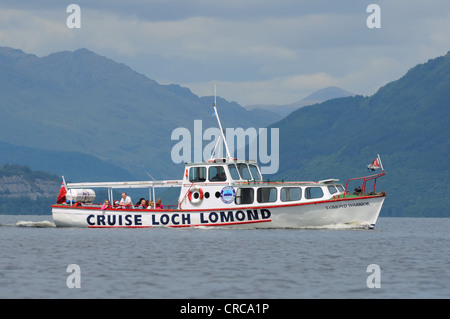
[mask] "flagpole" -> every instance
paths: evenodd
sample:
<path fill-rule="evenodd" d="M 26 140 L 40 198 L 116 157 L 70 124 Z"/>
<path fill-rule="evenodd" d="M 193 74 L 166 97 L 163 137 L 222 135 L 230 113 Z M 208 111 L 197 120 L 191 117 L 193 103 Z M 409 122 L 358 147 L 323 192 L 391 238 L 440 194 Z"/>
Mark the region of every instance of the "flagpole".
<path fill-rule="evenodd" d="M 383 173 L 384 172 L 384 168 L 382 164 L 381 159 L 379 154 L 377 154 L 378 160 L 382 169 Z"/>

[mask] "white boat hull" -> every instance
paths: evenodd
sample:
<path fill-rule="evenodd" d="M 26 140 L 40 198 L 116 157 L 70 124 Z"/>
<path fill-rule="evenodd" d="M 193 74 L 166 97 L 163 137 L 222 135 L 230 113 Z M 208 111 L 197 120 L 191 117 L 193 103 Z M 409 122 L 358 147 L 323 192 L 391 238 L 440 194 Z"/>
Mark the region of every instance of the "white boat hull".
<path fill-rule="evenodd" d="M 54 223 L 58 227 L 118 228 L 116 227 L 137 228 L 164 227 L 197 227 L 202 226 L 207 227 L 211 226 L 265 228 L 297 228 L 334 227 L 339 224 L 351 228 L 374 228 L 386 195 L 364 196 L 341 199 L 284 205 L 260 206 L 234 207 L 228 210 L 220 209 L 182 210 L 176 209 L 154 210 L 120 209 L 102 210 L 98 208 L 88 207 L 52 206 L 52 211 Z"/>

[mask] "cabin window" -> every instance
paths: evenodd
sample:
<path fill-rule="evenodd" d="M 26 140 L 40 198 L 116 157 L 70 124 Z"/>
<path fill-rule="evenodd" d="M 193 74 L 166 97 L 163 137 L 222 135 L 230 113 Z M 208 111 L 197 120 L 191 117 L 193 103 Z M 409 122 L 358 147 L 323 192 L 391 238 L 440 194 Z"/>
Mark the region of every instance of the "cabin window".
<path fill-rule="evenodd" d="M 206 167 L 191 167 L 189 171 L 189 181 L 192 182 L 205 182 L 206 180 Z"/>
<path fill-rule="evenodd" d="M 336 185 L 337 188 L 339 192 L 344 192 L 344 187 L 341 185 Z"/>
<path fill-rule="evenodd" d="M 331 185 L 329 186 L 327 186 L 330 193 L 331 194 L 337 193 L 338 192 L 335 186 Z"/>
<path fill-rule="evenodd" d="M 277 189 L 273 187 L 262 187 L 257 189 L 257 200 L 259 203 L 274 202 L 277 200 Z"/>
<path fill-rule="evenodd" d="M 239 172 L 240 175 L 242 179 L 247 180 L 252 180 L 252 177 L 248 168 L 247 164 L 243 163 L 238 163 L 237 165 Z"/>
<path fill-rule="evenodd" d="M 302 192 L 300 187 L 284 187 L 281 189 L 280 196 L 281 201 L 293 201 L 300 200 L 301 198 Z"/>
<path fill-rule="evenodd" d="M 224 168 L 221 166 L 210 166 L 208 170 L 209 181 L 215 182 L 220 181 L 226 181 L 227 178 L 226 177 Z"/>
<path fill-rule="evenodd" d="M 238 171 L 235 165 L 236 164 L 229 164 L 228 167 L 231 177 L 234 180 L 239 180 L 240 178 Z"/>
<path fill-rule="evenodd" d="M 323 189 L 322 191 L 321 187 L 307 187 L 305 191 L 305 197 L 308 199 L 316 199 L 321 198 L 324 196 Z"/>
<path fill-rule="evenodd" d="M 253 164 L 249 165 L 250 170 L 254 180 L 262 180 L 262 178 L 258 170 L 256 165 L 251 165 Z"/>
<path fill-rule="evenodd" d="M 252 188 L 238 188 L 236 192 L 235 203 L 238 204 L 252 204 L 254 201 L 254 189 Z"/>

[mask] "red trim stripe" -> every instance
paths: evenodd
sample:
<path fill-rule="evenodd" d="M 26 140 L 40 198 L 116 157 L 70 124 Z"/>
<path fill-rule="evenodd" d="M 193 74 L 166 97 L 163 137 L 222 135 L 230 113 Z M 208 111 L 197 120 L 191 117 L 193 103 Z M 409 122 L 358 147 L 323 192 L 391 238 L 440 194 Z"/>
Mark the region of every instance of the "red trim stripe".
<path fill-rule="evenodd" d="M 333 199 L 327 200 L 298 203 L 264 206 L 238 206 L 226 208 L 225 207 L 219 208 L 197 209 L 155 209 L 151 210 L 145 209 L 121 209 L 107 210 L 110 211 L 133 212 L 149 212 L 153 213 L 176 212 L 206 212 L 210 211 L 233 210 L 260 209 L 265 209 L 296 206 L 313 205 L 324 203 L 342 202 L 382 197 L 386 197 L 386 193 L 381 195 L 365 196 L 346 198 Z M 99 210 L 101 207 L 83 207 L 85 206 L 78 207 L 59 205 L 51 205 L 52 208 L 74 209 L 95 210 Z"/>

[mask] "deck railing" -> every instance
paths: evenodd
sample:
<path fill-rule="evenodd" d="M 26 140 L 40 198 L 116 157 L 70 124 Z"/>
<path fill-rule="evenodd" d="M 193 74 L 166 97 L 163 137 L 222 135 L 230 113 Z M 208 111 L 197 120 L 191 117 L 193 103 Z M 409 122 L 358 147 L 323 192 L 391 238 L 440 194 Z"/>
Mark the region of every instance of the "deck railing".
<path fill-rule="evenodd" d="M 368 176 L 353 178 L 347 180 L 344 193 L 343 198 L 348 194 L 348 185 L 350 181 L 358 180 L 362 180 L 361 195 L 366 193 L 366 183 L 371 180 L 374 180 L 373 191 L 374 193 L 375 191 L 376 183 L 376 179 L 380 177 L 385 175 L 385 171 L 384 170 L 380 173 Z"/>

